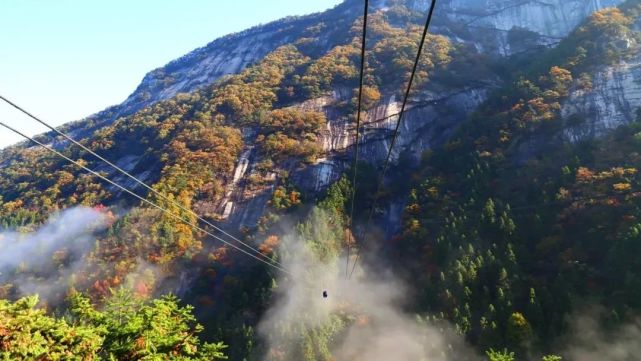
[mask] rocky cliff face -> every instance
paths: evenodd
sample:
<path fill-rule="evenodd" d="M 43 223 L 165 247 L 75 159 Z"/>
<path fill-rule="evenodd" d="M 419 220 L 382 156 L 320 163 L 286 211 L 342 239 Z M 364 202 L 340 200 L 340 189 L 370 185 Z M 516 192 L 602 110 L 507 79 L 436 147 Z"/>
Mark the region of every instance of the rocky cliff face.
<path fill-rule="evenodd" d="M 204 47 L 196 50 L 166 65 L 147 74 L 136 90 L 124 103 L 119 106 L 118 115 L 129 114 L 149 104 L 172 97 L 179 93 L 187 93 L 214 82 L 226 75 L 238 73 L 250 64 L 260 59 L 279 46 L 293 41 L 302 30 L 305 19 L 274 23 L 218 39 Z"/>
<path fill-rule="evenodd" d="M 605 7 L 615 6 L 623 2 L 622 0 L 547 0 L 543 1 L 537 0 L 448 0 L 442 7 L 442 11 L 447 13 L 448 18 L 462 22 L 471 27 L 487 27 L 503 31 L 508 31 L 516 27 L 523 28 L 550 38 L 561 38 L 566 36 L 588 16 L 594 12 Z"/>
<path fill-rule="evenodd" d="M 576 114 L 586 120 L 580 124 L 569 124 L 565 133 L 568 139 L 572 141 L 591 138 L 601 135 L 606 131 L 631 122 L 637 118 L 637 112 L 641 105 L 641 52 L 637 51 L 633 58 L 627 61 L 617 65 L 605 68 L 592 76 L 592 87 L 588 89 L 576 89 L 562 108 L 564 118 L 569 119 Z"/>
<path fill-rule="evenodd" d="M 548 0 L 544 1 L 534 0 L 441 0 L 437 6 L 442 17 L 436 21 L 435 31 L 463 40 L 474 42 L 479 50 L 503 56 L 530 50 L 537 47 L 554 45 L 561 39 L 567 35 L 587 17 L 595 11 L 605 8 L 619 5 L 624 0 Z M 416 9 L 425 9 L 430 5 L 430 0 L 409 0 L 412 7 Z"/>
<path fill-rule="evenodd" d="M 406 111 L 392 155 L 392 162 L 397 160 L 401 152 L 405 152 L 412 160 L 417 161 L 425 150 L 445 142 L 460 123 L 485 100 L 488 93 L 494 84 L 488 83 L 444 93 L 426 91 L 419 94 L 411 100 Z M 305 109 L 324 112 L 328 119 L 327 128 L 322 137 L 322 141 L 326 156 L 307 166 L 289 168 L 290 180 L 299 189 L 311 195 L 322 191 L 341 176 L 352 161 L 353 147 L 355 140 L 355 130 L 353 125 L 339 116 L 334 107 L 335 102 L 343 100 L 344 91 L 337 89 L 334 93 L 334 97 L 324 97 L 308 101 L 298 106 Z M 391 95 L 379 105 L 364 113 L 362 133 L 359 154 L 360 159 L 375 164 L 381 164 L 387 156 L 391 144 L 391 137 L 397 121 L 401 105 L 400 100 Z M 226 217 L 233 228 L 254 226 L 263 213 L 271 196 L 271 192 L 280 180 L 274 175 L 269 186 L 259 192 L 238 192 L 234 200 L 220 207 L 233 207 L 231 214 Z M 403 208 L 401 204 L 391 204 L 386 227 L 392 233 Z M 258 159 L 250 158 L 248 165 L 242 156 L 236 169 L 248 169 L 244 177 L 250 176 Z"/>

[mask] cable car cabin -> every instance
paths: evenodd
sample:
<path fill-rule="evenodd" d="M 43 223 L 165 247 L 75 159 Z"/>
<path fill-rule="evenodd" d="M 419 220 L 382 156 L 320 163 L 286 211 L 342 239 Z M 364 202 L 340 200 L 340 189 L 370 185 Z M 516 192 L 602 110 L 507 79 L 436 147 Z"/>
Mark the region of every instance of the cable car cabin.
<path fill-rule="evenodd" d="M 323 298 L 327 298 L 328 296 L 328 294 L 326 290 L 321 294 L 323 294 Z"/>

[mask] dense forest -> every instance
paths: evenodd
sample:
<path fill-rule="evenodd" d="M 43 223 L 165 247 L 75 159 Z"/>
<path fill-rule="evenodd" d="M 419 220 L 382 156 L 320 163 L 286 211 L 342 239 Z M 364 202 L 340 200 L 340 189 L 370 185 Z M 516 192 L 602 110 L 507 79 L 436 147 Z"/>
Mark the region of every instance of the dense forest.
<path fill-rule="evenodd" d="M 630 60 L 639 51 L 641 3 L 629 0 L 618 7 L 599 10 L 554 47 L 498 59 L 444 35 L 429 34 L 413 87 L 418 104 L 424 88 L 441 93 L 483 80 L 493 83 L 487 99 L 441 144 L 435 144 L 415 158 L 403 150 L 384 179 L 379 164 L 366 158 L 359 163 L 355 186 L 350 180 L 354 165 L 347 161 L 340 177 L 320 193 L 302 190 L 293 175 L 329 155 L 322 141 L 331 119 L 353 124 L 356 118 L 362 18 L 343 18 L 306 28 L 304 36 L 278 48 L 247 68 L 190 94 L 181 94 L 105 124 L 94 119 L 80 123 L 83 144 L 109 160 L 137 159 L 127 170 L 139 174 L 156 192 L 119 180 L 148 199 L 193 224 L 200 218 L 225 225 L 219 205 L 227 196 L 240 155 L 249 146 L 256 150 L 255 167 L 243 186 L 246 193 L 270 192 L 269 205 L 256 225 L 232 231 L 272 260 L 284 264 L 293 274 L 282 274 L 235 251 L 182 221 L 144 203 L 38 147 L 22 144 L 0 150 L 0 246 L 8 257 L 0 255 L 0 357 L 6 360 L 372 360 L 384 359 L 469 360 L 563 360 L 609 358 L 603 350 L 608 343 L 627 350 L 630 336 L 619 331 L 633 329 L 641 304 L 641 109 L 628 123 L 597 136 L 567 141 L 568 131 L 585 123 L 585 113 L 563 114 L 561 105 L 574 93 L 592 91 L 595 72 Z M 403 1 L 391 1 L 389 7 L 369 14 L 363 110 L 374 109 L 392 96 L 402 97 L 420 41 L 424 14 L 407 7 Z M 47 133 L 38 138 L 84 165 L 116 180 L 118 176 L 87 152 Z M 389 205 L 403 199 L 402 222 L 391 237 L 381 226 Z M 582 315 L 592 316 L 599 340 L 573 337 Z M 344 276 L 347 246 L 362 253 L 362 263 L 351 280 Z M 346 88 L 348 95 L 331 100 L 330 112 L 308 105 L 339 93 Z M 532 35 L 518 29 L 510 34 L 513 43 Z M 328 39 L 318 37 L 328 25 L 336 29 Z M 351 148 L 337 151 L 344 159 L 351 159 Z M 354 219 L 350 219 L 351 197 L 355 196 Z M 321 291 L 330 291 L 330 300 L 323 300 Z M 385 354 L 401 348 L 406 354 Z"/>

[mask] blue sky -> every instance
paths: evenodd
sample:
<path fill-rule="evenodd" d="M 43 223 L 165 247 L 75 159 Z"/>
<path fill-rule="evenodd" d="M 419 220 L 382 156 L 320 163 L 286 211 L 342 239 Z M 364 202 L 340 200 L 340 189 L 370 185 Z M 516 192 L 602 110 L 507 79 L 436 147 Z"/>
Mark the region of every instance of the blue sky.
<path fill-rule="evenodd" d="M 83 0 L 0 0 L 0 93 L 47 121 L 57 124 L 79 119 L 122 101 L 132 92 L 147 72 L 172 60 L 223 35 L 291 15 L 300 15 L 324 10 L 339 4 L 340 0 Z M 0 118 L 31 134 L 42 133 L 43 128 L 3 103 L 0 106 Z M 0 148 L 21 139 L 0 128 Z"/>

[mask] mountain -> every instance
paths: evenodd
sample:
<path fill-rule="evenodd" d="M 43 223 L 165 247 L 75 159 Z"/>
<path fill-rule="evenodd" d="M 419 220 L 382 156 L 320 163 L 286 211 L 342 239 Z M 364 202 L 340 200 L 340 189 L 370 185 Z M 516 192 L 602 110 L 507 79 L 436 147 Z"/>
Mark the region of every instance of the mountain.
<path fill-rule="evenodd" d="M 64 217 L 46 220 L 61 210 L 86 206 L 109 216 L 92 233 L 60 238 L 52 248 L 34 241 L 34 248 L 46 256 L 25 260 L 16 246 L 16 256 L 0 258 L 0 297 L 15 298 L 39 291 L 56 308 L 70 288 L 88 293 L 91 301 L 98 303 L 123 284 L 147 298 L 170 291 L 195 306 L 195 314 L 208 330 L 203 338 L 225 341 L 230 359 L 313 360 L 373 358 L 403 350 L 403 345 L 429 344 L 442 359 L 475 359 L 482 350 L 510 348 L 520 359 L 552 351 L 562 353 L 567 359 L 608 358 L 608 337 L 629 340 L 630 321 L 638 315 L 641 266 L 639 259 L 641 5 L 638 0 L 440 0 L 384 179 L 382 172 L 429 3 L 424 0 L 371 1 L 354 219 L 350 219 L 362 1 L 348 0 L 324 13 L 289 18 L 223 37 L 147 74 L 140 85 L 124 103 L 63 127 L 88 147 L 153 186 L 154 195 L 85 152 L 50 134 L 40 136 L 65 154 L 179 214 L 180 221 L 26 143 L 0 152 L 0 224 L 25 233 L 70 228 Z M 216 242 L 209 234 L 184 225 L 198 220 L 190 210 L 250 243 L 264 254 L 294 270 L 302 277 L 272 273 L 266 266 Z M 355 283 L 344 283 L 341 276 L 348 243 L 364 252 Z M 571 338 L 586 309 L 596 309 L 603 334 Z M 344 302 L 325 304 L 307 294 L 319 287 L 343 294 Z M 426 356 L 408 345 L 400 360 Z M 629 357 L 638 345 L 615 343 Z M 387 343 L 390 328 L 401 332 Z"/>

